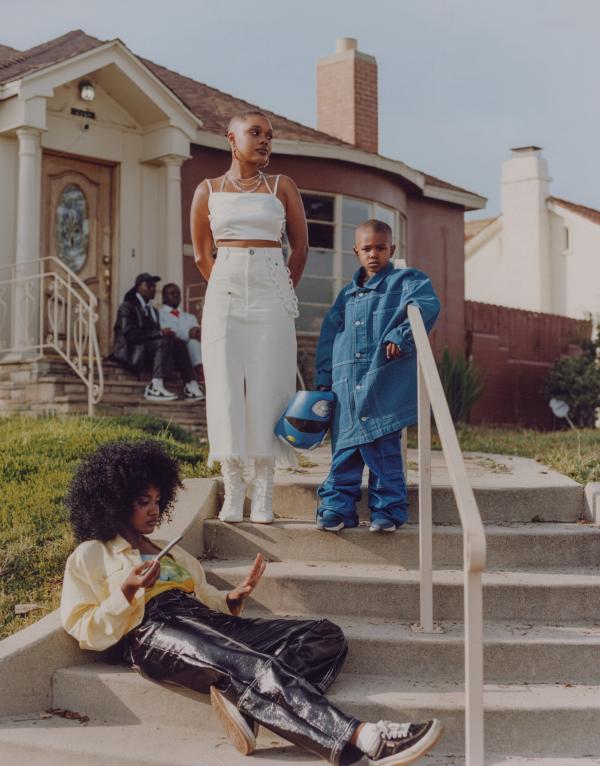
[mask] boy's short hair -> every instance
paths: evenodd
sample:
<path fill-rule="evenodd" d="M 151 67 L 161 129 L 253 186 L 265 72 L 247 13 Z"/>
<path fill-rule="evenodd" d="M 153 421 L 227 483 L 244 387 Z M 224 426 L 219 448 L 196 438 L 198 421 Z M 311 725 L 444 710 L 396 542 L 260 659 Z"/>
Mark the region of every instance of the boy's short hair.
<path fill-rule="evenodd" d="M 377 233 L 385 233 L 389 236 L 390 242 L 393 242 L 394 237 L 392 229 L 386 222 L 378 219 L 368 219 L 362 223 L 357 227 L 356 232 L 366 229 L 370 229 Z"/>

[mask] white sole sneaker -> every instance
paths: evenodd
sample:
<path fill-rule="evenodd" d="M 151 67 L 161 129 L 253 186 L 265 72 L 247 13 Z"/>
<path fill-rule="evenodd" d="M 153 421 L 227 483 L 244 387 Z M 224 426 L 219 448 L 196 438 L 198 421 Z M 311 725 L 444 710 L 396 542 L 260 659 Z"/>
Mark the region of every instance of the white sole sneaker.
<path fill-rule="evenodd" d="M 437 744 L 444 732 L 444 727 L 439 720 L 433 718 L 433 724 L 427 733 L 412 746 L 402 752 L 379 759 L 374 759 L 368 758 L 369 766 L 408 766 L 426 754 Z"/>
<path fill-rule="evenodd" d="M 211 685 L 210 692 L 211 704 L 222 724 L 228 738 L 235 748 L 243 755 L 249 755 L 256 749 L 256 738 L 255 733 L 250 727 L 244 717 L 233 703 L 226 699 L 220 691 Z"/>

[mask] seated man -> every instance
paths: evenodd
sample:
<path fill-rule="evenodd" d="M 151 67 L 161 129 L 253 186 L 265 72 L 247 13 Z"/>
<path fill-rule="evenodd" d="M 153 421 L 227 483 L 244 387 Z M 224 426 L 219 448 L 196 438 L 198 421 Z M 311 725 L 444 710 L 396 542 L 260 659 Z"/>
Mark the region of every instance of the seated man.
<path fill-rule="evenodd" d="M 196 316 L 180 309 L 181 297 L 181 291 L 177 284 L 169 283 L 162 287 L 162 300 L 163 304 L 159 310 L 161 328 L 171 329 L 179 339 L 186 343 L 191 362 L 196 372 L 198 380 L 202 380 L 202 362 L 200 336 L 200 327 Z M 204 394 L 198 385 L 196 381 L 192 381 L 198 394 L 198 398 L 204 398 Z"/>
<path fill-rule="evenodd" d="M 145 388 L 144 399 L 169 401 L 177 398 L 175 394 L 165 389 L 163 380 L 173 360 L 185 383 L 184 394 L 186 398 L 200 398 L 189 385 L 195 383 L 194 374 L 185 343 L 177 338 L 172 330 L 161 329 L 158 312 L 151 304 L 156 291 L 156 282 L 160 281 L 160 277 L 142 273 L 137 276 L 133 287 L 126 294 L 118 310 L 114 331 L 114 346 L 111 358 L 134 372 L 141 372 L 146 362 L 152 363 L 152 380 Z"/>

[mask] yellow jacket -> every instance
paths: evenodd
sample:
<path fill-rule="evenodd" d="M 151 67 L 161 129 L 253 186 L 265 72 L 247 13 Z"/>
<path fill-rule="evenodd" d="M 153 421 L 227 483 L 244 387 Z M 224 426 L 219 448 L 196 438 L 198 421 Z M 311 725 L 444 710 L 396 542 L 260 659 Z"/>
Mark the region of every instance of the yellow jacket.
<path fill-rule="evenodd" d="M 66 631 L 78 641 L 81 648 L 91 650 L 104 650 L 113 645 L 142 621 L 145 605 L 143 587 L 137 591 L 130 605 L 120 587 L 129 570 L 142 562 L 139 551 L 135 549 L 122 537 L 118 535 L 113 539 L 105 543 L 95 540 L 85 541 L 75 549 L 66 562 L 60 609 L 61 622 Z M 209 608 L 226 614 L 230 613 L 226 600 L 226 593 L 207 584 L 204 570 L 196 559 L 176 545 L 170 553 L 177 562 L 188 570 L 194 580 L 196 597 Z M 166 547 L 166 541 L 154 541 L 158 547 Z"/>

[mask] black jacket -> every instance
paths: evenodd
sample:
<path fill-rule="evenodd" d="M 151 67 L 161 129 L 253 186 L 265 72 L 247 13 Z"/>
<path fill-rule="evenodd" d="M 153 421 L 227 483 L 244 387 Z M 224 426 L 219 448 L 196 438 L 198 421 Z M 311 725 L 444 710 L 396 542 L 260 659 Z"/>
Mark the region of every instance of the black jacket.
<path fill-rule="evenodd" d="M 114 344 L 111 356 L 114 360 L 134 371 L 138 371 L 144 366 L 144 344 L 162 337 L 157 311 L 153 308 L 146 314 L 137 296 L 135 288 L 131 288 L 125 296 L 118 310 L 116 322 L 114 328 Z"/>

